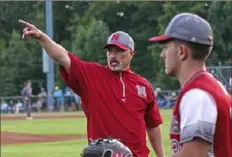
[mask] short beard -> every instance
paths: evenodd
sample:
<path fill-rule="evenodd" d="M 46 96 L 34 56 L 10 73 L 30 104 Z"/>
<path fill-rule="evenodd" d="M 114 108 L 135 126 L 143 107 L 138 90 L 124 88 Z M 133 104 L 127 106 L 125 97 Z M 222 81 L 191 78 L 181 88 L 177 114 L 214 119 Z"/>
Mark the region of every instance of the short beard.
<path fill-rule="evenodd" d="M 109 68 L 113 71 L 118 71 L 118 72 L 122 71 L 126 70 L 125 69 L 122 63 L 120 63 L 119 66 L 113 67 L 109 64 Z"/>

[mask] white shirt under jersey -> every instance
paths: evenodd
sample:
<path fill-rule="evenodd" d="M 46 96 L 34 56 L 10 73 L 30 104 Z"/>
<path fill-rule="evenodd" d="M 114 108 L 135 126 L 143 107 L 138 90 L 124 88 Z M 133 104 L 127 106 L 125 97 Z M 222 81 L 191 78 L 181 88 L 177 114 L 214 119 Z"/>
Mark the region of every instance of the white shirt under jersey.
<path fill-rule="evenodd" d="M 211 145 L 208 155 L 209 157 L 213 157 L 213 139 L 215 132 L 216 122 L 218 113 L 216 103 L 213 97 L 208 93 L 207 92 L 200 89 L 192 89 L 185 93 L 180 103 L 180 108 L 179 108 L 181 120 L 181 132 L 180 143 L 182 144 L 186 142 L 192 141 L 195 137 L 200 138 L 210 143 Z"/>

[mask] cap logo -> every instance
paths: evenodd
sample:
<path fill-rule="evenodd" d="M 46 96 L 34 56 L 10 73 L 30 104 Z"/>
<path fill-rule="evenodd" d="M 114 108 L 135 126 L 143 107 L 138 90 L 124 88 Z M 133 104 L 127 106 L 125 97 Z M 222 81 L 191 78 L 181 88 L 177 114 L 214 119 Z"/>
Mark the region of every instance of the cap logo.
<path fill-rule="evenodd" d="M 114 41 L 118 41 L 120 36 L 120 34 L 113 34 L 111 41 L 114 40 Z"/>

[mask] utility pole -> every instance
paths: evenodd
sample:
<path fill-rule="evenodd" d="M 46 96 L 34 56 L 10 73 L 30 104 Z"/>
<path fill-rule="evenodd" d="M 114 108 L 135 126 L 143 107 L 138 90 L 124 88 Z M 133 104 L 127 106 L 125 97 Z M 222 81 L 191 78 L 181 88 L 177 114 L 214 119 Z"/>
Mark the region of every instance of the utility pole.
<path fill-rule="evenodd" d="M 53 102 L 52 92 L 54 89 L 54 65 L 53 61 L 47 54 L 43 48 L 43 72 L 46 73 L 46 77 L 47 91 L 48 96 L 47 99 L 48 108 L 51 109 L 53 109 Z M 46 33 L 52 40 L 53 38 L 53 25 L 52 4 L 52 0 L 45 0 L 45 5 L 46 29 Z"/>

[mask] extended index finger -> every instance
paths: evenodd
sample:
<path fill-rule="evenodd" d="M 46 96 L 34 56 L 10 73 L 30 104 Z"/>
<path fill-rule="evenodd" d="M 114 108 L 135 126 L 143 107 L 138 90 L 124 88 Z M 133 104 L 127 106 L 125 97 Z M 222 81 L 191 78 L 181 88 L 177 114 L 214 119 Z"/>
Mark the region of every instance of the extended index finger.
<path fill-rule="evenodd" d="M 25 21 L 21 20 L 19 20 L 19 23 L 27 27 L 32 27 L 32 24 L 29 23 Z"/>

